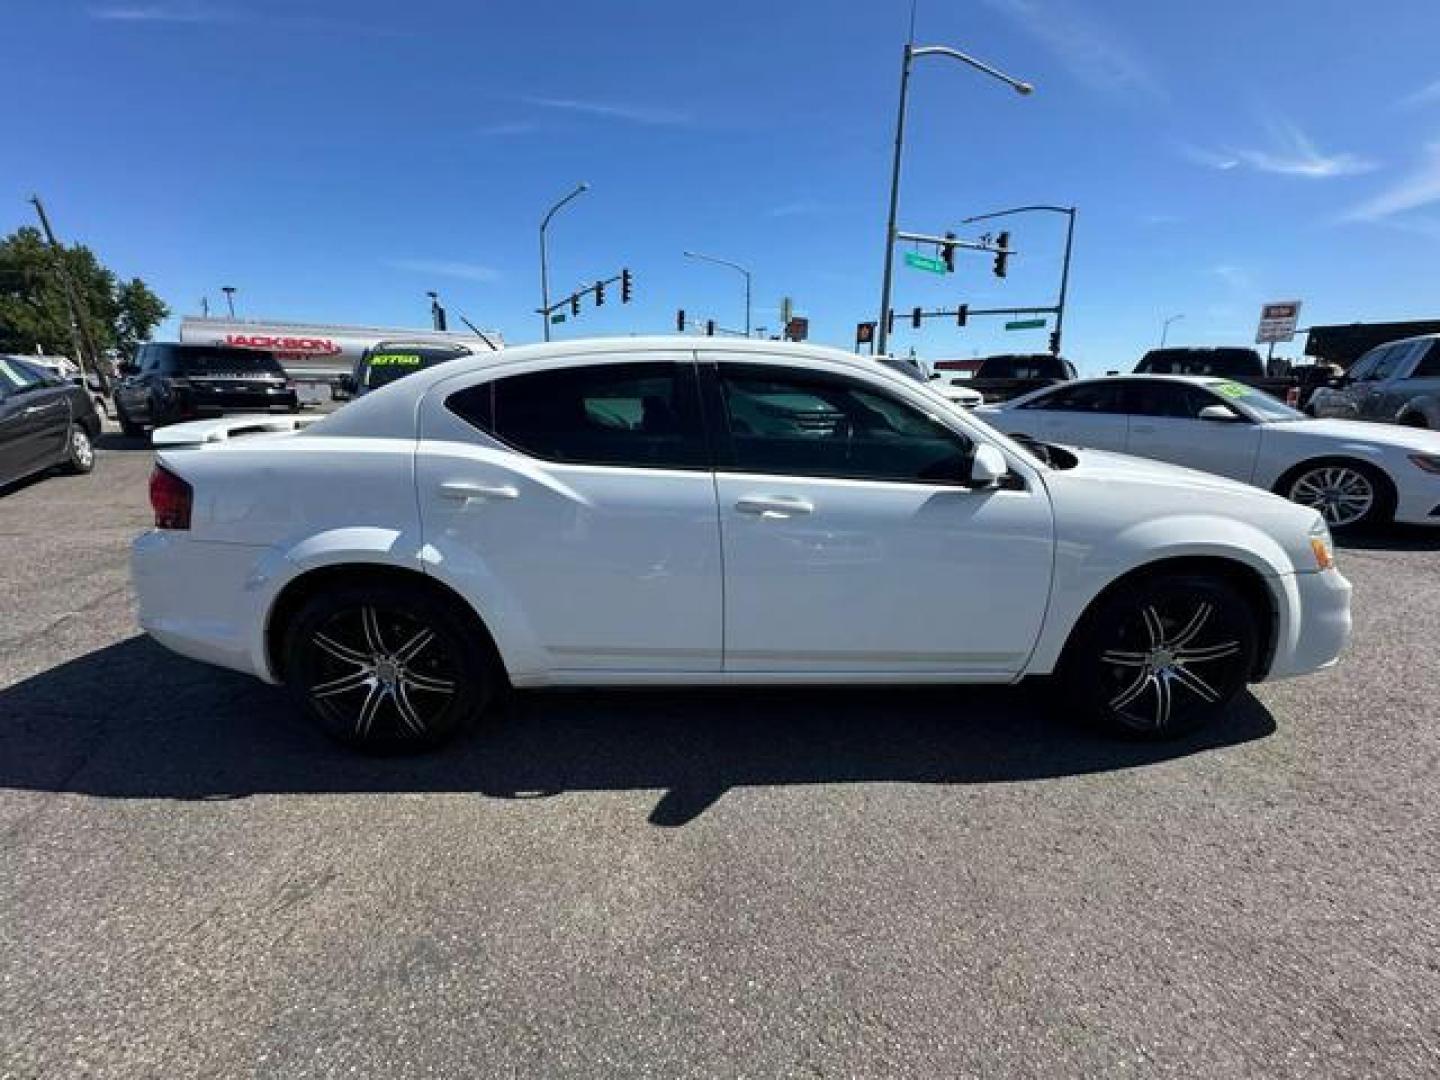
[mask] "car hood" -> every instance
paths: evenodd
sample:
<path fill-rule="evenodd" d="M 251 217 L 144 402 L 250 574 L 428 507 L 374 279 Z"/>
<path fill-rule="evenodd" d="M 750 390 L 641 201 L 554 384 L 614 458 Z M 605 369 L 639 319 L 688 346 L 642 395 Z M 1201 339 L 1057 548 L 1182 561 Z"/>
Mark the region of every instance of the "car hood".
<path fill-rule="evenodd" d="M 1173 485 L 1193 494 L 1196 490 L 1247 498 L 1258 496 L 1267 500 L 1278 498 L 1249 485 L 1213 474 L 1127 454 L 1066 446 L 1077 459 L 1079 464 L 1063 473 L 1106 482 Z"/>
<path fill-rule="evenodd" d="M 1315 438 L 1331 443 L 1343 443 L 1440 454 L 1440 432 L 1394 424 L 1338 419 L 1307 419 L 1265 424 L 1266 438 Z"/>

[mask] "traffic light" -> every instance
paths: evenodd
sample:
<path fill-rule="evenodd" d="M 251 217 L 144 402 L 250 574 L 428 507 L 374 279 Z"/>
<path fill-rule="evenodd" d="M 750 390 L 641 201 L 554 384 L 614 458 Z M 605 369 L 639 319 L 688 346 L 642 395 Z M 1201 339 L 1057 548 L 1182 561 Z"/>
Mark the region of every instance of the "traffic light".
<path fill-rule="evenodd" d="M 922 324 L 922 309 L 919 307 L 913 307 L 911 315 L 911 319 L 912 327 L 916 329 L 920 328 Z"/>
<path fill-rule="evenodd" d="M 605 292 L 604 294 L 605 284 L 603 281 L 597 281 L 594 286 L 595 303 L 597 307 L 603 305 L 605 301 Z"/>
<path fill-rule="evenodd" d="M 578 317 L 581 309 L 580 296 L 577 292 L 571 296 L 570 301 L 571 313 L 572 317 Z"/>
<path fill-rule="evenodd" d="M 874 340 L 874 333 L 876 328 L 876 324 L 872 322 L 862 322 L 857 324 L 857 331 L 856 338 L 857 344 L 872 344 Z"/>
<path fill-rule="evenodd" d="M 961 304 L 957 310 L 957 326 L 964 327 L 967 325 L 969 312 L 968 308 L 968 304 Z"/>
<path fill-rule="evenodd" d="M 621 286 L 621 300 L 622 304 L 630 303 L 632 296 L 632 280 L 631 273 L 628 268 L 622 269 L 620 284 Z"/>
<path fill-rule="evenodd" d="M 941 259 L 944 262 L 947 273 L 953 273 L 955 268 L 954 260 L 956 247 L 954 243 L 948 243 L 941 245 L 940 250 Z M 956 239 L 956 234 L 951 231 L 946 231 L 945 236 L 948 241 L 952 241 Z"/>
<path fill-rule="evenodd" d="M 711 319 L 706 322 L 706 334 L 713 337 L 715 333 L 715 321 Z"/>
<path fill-rule="evenodd" d="M 1060 352 L 1061 339 L 1059 330 L 1058 329 L 1051 332 L 1049 339 L 1049 349 L 1052 356 L 1059 356 Z"/>
<path fill-rule="evenodd" d="M 1002 231 L 998 236 L 996 242 L 997 250 L 995 254 L 994 267 L 994 276 L 1004 279 L 1007 275 L 1007 267 L 1009 251 L 1010 232 Z"/>
<path fill-rule="evenodd" d="M 677 332 L 683 333 L 686 327 L 686 314 L 684 309 L 678 309 L 676 317 L 676 326 Z"/>
<path fill-rule="evenodd" d="M 886 314 L 887 324 L 887 334 L 893 335 L 895 330 L 895 312 L 893 308 L 888 310 Z"/>

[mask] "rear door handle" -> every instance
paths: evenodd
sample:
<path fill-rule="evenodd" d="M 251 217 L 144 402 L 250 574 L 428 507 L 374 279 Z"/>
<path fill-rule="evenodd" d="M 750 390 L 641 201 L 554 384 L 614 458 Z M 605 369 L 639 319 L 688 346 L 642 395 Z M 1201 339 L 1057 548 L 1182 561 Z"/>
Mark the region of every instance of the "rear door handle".
<path fill-rule="evenodd" d="M 789 496 L 750 496 L 739 499 L 734 506 L 738 512 L 757 516 L 767 519 L 782 520 L 795 516 L 811 514 L 814 510 L 814 504 L 802 498 Z"/>
<path fill-rule="evenodd" d="M 519 497 L 518 489 L 513 485 L 505 484 L 484 484 L 465 482 L 446 482 L 439 485 L 439 494 L 444 498 L 464 503 L 497 499 L 511 500 Z"/>

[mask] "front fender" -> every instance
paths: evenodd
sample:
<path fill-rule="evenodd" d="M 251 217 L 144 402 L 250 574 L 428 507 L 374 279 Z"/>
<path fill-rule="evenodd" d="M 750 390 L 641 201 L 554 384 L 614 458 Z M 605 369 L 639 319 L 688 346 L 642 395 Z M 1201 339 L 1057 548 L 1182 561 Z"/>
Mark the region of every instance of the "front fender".
<path fill-rule="evenodd" d="M 1053 673 L 1072 631 L 1091 604 L 1115 581 L 1146 566 L 1184 558 L 1219 558 L 1244 566 L 1264 580 L 1280 620 L 1277 640 L 1284 644 L 1295 632 L 1293 575 L 1295 567 L 1292 557 L 1266 532 L 1239 520 L 1195 514 L 1176 514 L 1134 523 L 1113 534 L 1059 542 L 1049 610 L 1029 668 L 1031 673 Z"/>

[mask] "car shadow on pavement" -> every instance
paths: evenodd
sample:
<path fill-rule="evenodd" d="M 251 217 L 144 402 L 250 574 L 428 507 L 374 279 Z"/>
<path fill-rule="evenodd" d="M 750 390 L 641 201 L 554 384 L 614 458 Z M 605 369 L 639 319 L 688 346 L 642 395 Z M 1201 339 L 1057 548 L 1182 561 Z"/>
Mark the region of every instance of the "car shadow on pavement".
<path fill-rule="evenodd" d="M 0 690 L 0 787 L 121 798 L 226 799 L 265 793 L 472 792 L 495 798 L 534 798 L 566 792 L 655 789 L 665 791 L 648 819 L 659 826 L 686 825 L 733 787 L 881 781 L 941 784 L 972 784 L 1041 779 L 1134 768 L 1265 737 L 1275 730 L 1273 718 L 1255 698 L 1245 694 L 1222 722 L 1195 736 L 1159 744 L 1105 738 L 1066 721 L 1044 695 L 1024 688 L 835 689 L 528 692 L 514 695 L 480 733 L 440 752 L 405 758 L 372 758 L 337 747 L 307 726 L 283 692 L 248 678 L 180 658 L 137 636 Z"/>

